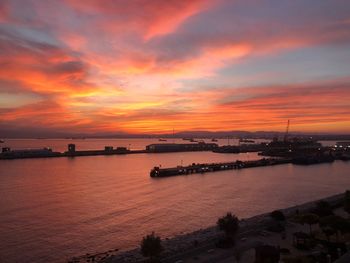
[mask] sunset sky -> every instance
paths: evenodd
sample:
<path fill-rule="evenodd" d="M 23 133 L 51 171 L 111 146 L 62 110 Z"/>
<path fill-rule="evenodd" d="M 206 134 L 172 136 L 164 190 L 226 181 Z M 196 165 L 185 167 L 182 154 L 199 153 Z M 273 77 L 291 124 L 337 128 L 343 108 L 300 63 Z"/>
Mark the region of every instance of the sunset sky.
<path fill-rule="evenodd" d="M 350 0 L 265 0 L 83 0 L 0 0 L 0 129 L 3 137 L 12 130 L 84 133 L 166 133 L 173 130 L 180 131 L 204 130 L 213 131 L 241 130 L 254 131 L 283 131 L 289 118 L 292 131 L 342 133 L 350 133 Z"/>

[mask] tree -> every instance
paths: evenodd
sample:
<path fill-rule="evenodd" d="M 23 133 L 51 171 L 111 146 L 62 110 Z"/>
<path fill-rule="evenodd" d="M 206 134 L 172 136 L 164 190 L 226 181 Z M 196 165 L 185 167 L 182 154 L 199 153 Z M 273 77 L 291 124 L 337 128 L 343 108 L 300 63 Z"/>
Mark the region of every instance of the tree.
<path fill-rule="evenodd" d="M 242 259 L 244 252 L 244 250 L 240 249 L 238 249 L 234 251 L 234 257 L 236 261 L 236 262 L 240 262 L 241 258 Z"/>
<path fill-rule="evenodd" d="M 285 216 L 282 211 L 278 210 L 276 210 L 270 213 L 270 217 L 277 221 L 284 221 L 286 220 Z"/>
<path fill-rule="evenodd" d="M 330 241 L 330 237 L 338 232 L 333 228 L 329 226 L 326 226 L 321 228 L 323 232 L 327 238 L 328 242 Z"/>
<path fill-rule="evenodd" d="M 342 233 L 342 234 L 349 233 L 350 231 L 350 224 L 349 220 L 343 218 L 339 216 L 333 215 L 320 219 L 320 226 L 323 227 L 330 227 Z"/>
<path fill-rule="evenodd" d="M 308 213 L 301 215 L 301 223 L 304 224 L 308 224 L 310 228 L 310 235 L 312 234 L 312 230 L 311 226 L 314 224 L 317 224 L 319 221 L 319 216 L 315 214 L 311 213 Z"/>
<path fill-rule="evenodd" d="M 143 256 L 148 257 L 149 257 L 151 263 L 152 262 L 157 262 L 158 260 L 158 258 L 163 249 L 162 244 L 161 246 L 161 241 L 160 237 L 156 236 L 154 232 L 151 233 L 153 234 L 148 235 L 145 237 L 143 237 L 143 239 L 141 243 L 141 251 Z"/>
<path fill-rule="evenodd" d="M 227 213 L 226 216 L 224 216 L 218 219 L 217 224 L 217 225 L 221 231 L 224 231 L 227 238 L 232 240 L 237 233 L 239 228 L 239 220 L 236 216 L 231 214 L 232 213 Z"/>
<path fill-rule="evenodd" d="M 314 212 L 319 216 L 322 217 L 326 216 L 333 215 L 332 207 L 327 201 L 323 201 L 323 200 L 316 203 L 316 207 Z"/>
<path fill-rule="evenodd" d="M 350 232 L 350 224 L 349 220 L 348 220 L 336 215 L 331 215 L 320 219 L 320 223 L 319 223 L 322 229 L 326 228 L 327 229 L 333 229 L 334 231 L 334 233 L 332 234 L 330 230 L 329 232 L 330 235 L 336 234 L 337 239 L 338 241 L 338 233 L 345 234 Z M 327 236 L 327 233 L 325 233 L 326 234 Z"/>

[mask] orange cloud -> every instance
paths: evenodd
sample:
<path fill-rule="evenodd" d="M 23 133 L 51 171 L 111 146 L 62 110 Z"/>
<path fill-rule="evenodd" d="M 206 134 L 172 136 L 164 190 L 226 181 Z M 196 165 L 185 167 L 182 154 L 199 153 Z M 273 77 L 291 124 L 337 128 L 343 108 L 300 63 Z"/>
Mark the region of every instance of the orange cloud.
<path fill-rule="evenodd" d="M 138 0 L 134 1 L 112 0 L 93 0 L 87 1 L 69 0 L 46 3 L 38 1 L 25 6 L 21 0 L 0 2 L 0 20 L 4 21 L 0 27 L 0 94 L 21 94 L 21 102 L 16 103 L 13 96 L 8 96 L 10 102 L 0 106 L 0 125 L 14 127 L 50 127 L 56 130 L 68 130 L 76 132 L 169 132 L 174 127 L 178 130 L 231 130 L 235 129 L 262 130 L 284 129 L 286 119 L 292 119 L 293 128 L 303 131 L 350 131 L 349 117 L 349 79 L 335 79 L 344 69 L 341 63 L 335 63 L 334 69 L 320 70 L 323 79 L 332 78 L 326 83 L 319 81 L 312 75 L 297 73 L 293 79 L 309 79 L 309 83 L 297 84 L 274 80 L 278 72 L 270 72 L 260 65 L 253 71 L 247 70 L 240 77 L 250 83 L 255 83 L 256 87 L 240 87 L 236 78 L 229 75 L 239 75 L 239 66 L 249 59 L 253 68 L 255 59 L 263 57 L 268 61 L 274 55 L 302 49 L 306 53 L 314 47 L 327 49 L 325 53 L 343 50 L 350 43 L 348 14 L 345 7 L 333 6 L 337 11 L 336 18 L 321 8 L 307 3 L 295 4 L 298 8 L 284 4 L 271 8 L 257 8 L 261 3 L 254 1 L 246 5 L 246 1 L 218 1 L 200 0 L 188 1 Z M 218 83 L 227 77 L 230 84 L 224 89 Z M 308 64 L 308 58 L 300 58 L 299 65 Z M 341 59 L 336 53 L 333 60 L 346 60 L 345 54 Z M 259 83 L 273 83 L 264 87 Z M 299 15 L 299 10 L 307 10 Z M 279 87 L 278 82 L 286 83 Z"/>
<path fill-rule="evenodd" d="M 287 118 L 293 123 L 291 129 L 295 131 L 317 131 L 316 127 L 322 130 L 341 132 L 349 132 L 350 100 L 350 82 L 345 79 L 330 81 L 326 83 L 308 83 L 296 85 L 238 88 L 220 88 L 199 92 L 181 92 L 156 96 L 152 100 L 143 98 L 135 101 L 117 99 L 115 102 L 111 101 L 109 105 L 105 103 L 99 106 L 94 103 L 92 109 L 89 104 L 85 109 L 80 105 L 73 105 L 66 102 L 64 98 L 56 102 L 48 101 L 44 103 L 38 103 L 10 110 L 2 110 L 0 123 L 6 123 L 19 125 L 23 124 L 43 127 L 47 126 L 79 132 L 110 132 L 119 131 L 136 133 L 140 132 L 153 133 L 161 133 L 168 132 L 174 128 L 178 131 L 191 130 L 208 130 L 212 131 L 227 130 L 284 130 Z"/>

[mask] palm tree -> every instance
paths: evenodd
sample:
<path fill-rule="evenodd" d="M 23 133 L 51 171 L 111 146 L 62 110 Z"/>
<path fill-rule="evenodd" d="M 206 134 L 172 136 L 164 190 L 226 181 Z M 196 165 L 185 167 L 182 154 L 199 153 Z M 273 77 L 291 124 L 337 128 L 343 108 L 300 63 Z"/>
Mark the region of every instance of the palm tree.
<path fill-rule="evenodd" d="M 321 228 L 323 232 L 327 238 L 327 241 L 330 242 L 330 237 L 338 232 L 333 228 L 328 226 L 324 226 L 326 227 L 321 227 Z"/>
<path fill-rule="evenodd" d="M 148 257 L 149 257 L 149 262 L 158 262 L 159 260 L 158 258 L 163 249 L 162 245 L 161 244 L 161 240 L 159 236 L 156 236 L 154 232 L 151 233 L 153 234 L 148 235 L 145 237 L 143 237 L 141 244 L 141 251 L 143 256 Z"/>
<path fill-rule="evenodd" d="M 232 213 L 227 213 L 226 216 L 224 216 L 218 219 L 217 224 L 220 230 L 224 231 L 226 236 L 228 240 L 233 240 L 238 231 L 239 227 L 239 220 L 236 216 L 231 214 Z"/>
<path fill-rule="evenodd" d="M 310 235 L 312 234 L 312 230 L 311 226 L 314 224 L 317 224 L 319 221 L 319 216 L 315 214 L 311 213 L 306 213 L 301 216 L 301 220 L 302 224 L 308 224 L 310 228 Z"/>

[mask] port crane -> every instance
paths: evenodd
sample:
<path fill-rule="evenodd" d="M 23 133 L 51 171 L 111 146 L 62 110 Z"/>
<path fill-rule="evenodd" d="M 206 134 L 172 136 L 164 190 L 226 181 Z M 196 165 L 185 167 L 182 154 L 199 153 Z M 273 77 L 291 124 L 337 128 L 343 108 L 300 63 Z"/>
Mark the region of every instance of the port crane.
<path fill-rule="evenodd" d="M 284 138 L 285 143 L 288 139 L 289 132 L 290 120 L 288 119 L 286 130 L 284 137 Z"/>

